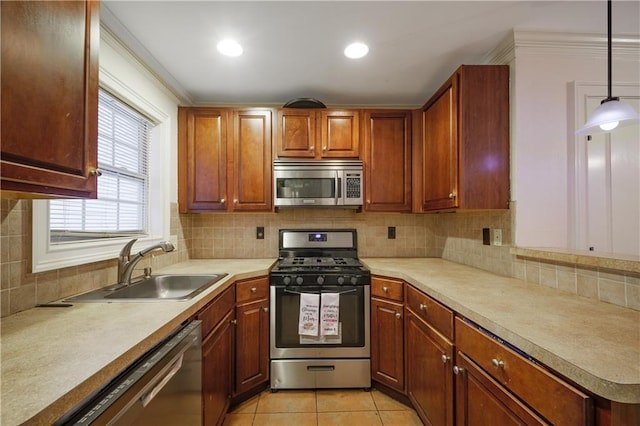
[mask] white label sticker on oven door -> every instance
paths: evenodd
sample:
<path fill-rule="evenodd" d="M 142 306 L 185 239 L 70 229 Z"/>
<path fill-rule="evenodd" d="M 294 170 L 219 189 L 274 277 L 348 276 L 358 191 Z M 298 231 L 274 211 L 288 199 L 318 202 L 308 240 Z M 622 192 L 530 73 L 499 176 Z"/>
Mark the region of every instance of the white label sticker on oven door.
<path fill-rule="evenodd" d="M 338 335 L 313 336 L 308 336 L 300 335 L 300 339 L 299 343 L 302 345 L 319 344 L 342 344 L 342 324 L 340 321 L 338 324 Z"/>

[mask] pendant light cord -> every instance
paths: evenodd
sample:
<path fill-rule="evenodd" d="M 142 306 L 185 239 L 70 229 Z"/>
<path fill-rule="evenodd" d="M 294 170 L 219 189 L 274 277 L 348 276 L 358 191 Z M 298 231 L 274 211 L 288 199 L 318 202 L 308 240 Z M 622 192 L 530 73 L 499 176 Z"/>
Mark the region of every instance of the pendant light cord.
<path fill-rule="evenodd" d="M 608 95 L 607 100 L 612 100 L 612 15 L 612 0 L 608 0 L 608 61 Z"/>

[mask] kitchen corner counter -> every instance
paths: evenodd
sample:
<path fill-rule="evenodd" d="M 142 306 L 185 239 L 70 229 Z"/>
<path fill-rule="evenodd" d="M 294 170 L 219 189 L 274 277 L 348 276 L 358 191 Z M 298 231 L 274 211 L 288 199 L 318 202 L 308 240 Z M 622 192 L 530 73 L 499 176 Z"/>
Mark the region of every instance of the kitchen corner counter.
<path fill-rule="evenodd" d="M 218 273 L 227 272 L 227 276 L 202 293 L 187 301 L 120 302 L 102 303 L 75 303 L 68 308 L 36 307 L 1 319 L 1 410 L 0 424 L 7 426 L 21 424 L 51 424 L 159 342 L 167 335 L 235 281 L 242 279 L 267 275 L 276 259 L 213 259 L 187 261 L 162 269 L 157 273 Z"/>
<path fill-rule="evenodd" d="M 597 395 L 619 403 L 640 404 L 640 312 L 502 276 L 437 258 L 372 258 L 360 260 L 376 275 L 401 278 L 453 310 L 529 354 L 537 360 Z"/>

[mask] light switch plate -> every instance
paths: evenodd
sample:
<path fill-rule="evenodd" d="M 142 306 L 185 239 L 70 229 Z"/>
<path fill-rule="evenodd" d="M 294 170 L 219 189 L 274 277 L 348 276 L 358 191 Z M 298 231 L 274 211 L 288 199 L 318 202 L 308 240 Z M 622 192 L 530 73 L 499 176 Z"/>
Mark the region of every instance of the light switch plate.
<path fill-rule="evenodd" d="M 502 244 L 502 230 L 500 229 L 494 229 L 493 232 L 493 245 L 497 246 L 501 246 Z"/>

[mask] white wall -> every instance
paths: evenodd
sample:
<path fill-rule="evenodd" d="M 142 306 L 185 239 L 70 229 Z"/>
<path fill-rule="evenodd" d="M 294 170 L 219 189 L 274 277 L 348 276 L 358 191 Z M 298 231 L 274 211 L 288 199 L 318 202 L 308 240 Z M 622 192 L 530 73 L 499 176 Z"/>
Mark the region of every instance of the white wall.
<path fill-rule="evenodd" d="M 544 33 L 514 32 L 514 56 L 515 78 L 512 82 L 512 200 L 516 201 L 515 218 L 515 245 L 526 247 L 554 247 L 567 248 L 573 246 L 570 222 L 575 219 L 570 209 L 570 200 L 574 196 L 573 179 L 574 168 L 573 147 L 575 141 L 572 129 L 574 101 L 569 89 L 573 81 L 607 82 L 606 37 L 602 36 Z M 614 35 L 613 82 L 637 82 L 640 78 L 640 53 L 637 36 L 628 43 L 618 43 Z"/>

